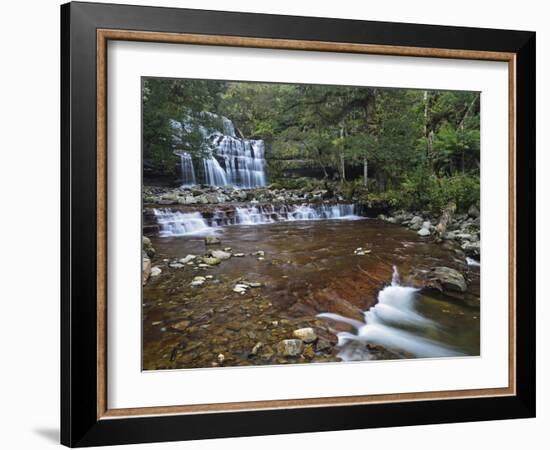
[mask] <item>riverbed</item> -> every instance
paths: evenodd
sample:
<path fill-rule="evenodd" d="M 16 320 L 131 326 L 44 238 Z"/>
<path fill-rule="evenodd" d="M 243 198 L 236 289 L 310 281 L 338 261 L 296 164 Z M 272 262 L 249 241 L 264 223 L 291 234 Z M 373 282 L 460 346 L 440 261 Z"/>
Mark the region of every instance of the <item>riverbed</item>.
<path fill-rule="evenodd" d="M 463 255 L 454 246 L 436 244 L 403 227 L 378 220 L 352 216 L 336 219 L 314 220 L 248 225 L 229 225 L 180 236 L 149 236 L 156 251 L 153 264 L 162 270 L 161 274 L 151 278 L 143 288 L 143 369 L 149 370 L 228 366 L 323 362 L 429 357 L 450 357 L 479 355 L 480 327 L 479 266 L 467 265 Z M 466 274 L 468 291 L 459 298 L 421 289 L 422 275 L 437 266 L 455 268 Z M 280 356 L 276 345 L 283 339 L 291 339 L 293 331 L 305 327 L 314 328 L 319 340 L 297 357 Z M 169 264 L 189 255 L 201 255 L 213 248 L 228 250 L 233 256 L 217 265 L 202 267 L 192 261 L 172 269 Z M 222 242 L 218 245 L 205 245 L 205 234 L 217 236 Z M 201 286 L 190 286 L 196 276 L 206 277 Z M 241 293 L 234 291 L 235 286 L 244 283 L 252 285 Z"/>

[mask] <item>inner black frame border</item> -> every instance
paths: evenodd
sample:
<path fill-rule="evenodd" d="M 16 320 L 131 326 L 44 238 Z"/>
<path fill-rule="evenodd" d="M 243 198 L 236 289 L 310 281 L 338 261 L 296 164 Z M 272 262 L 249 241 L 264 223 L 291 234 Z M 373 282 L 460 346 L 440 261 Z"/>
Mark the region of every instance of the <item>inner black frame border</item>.
<path fill-rule="evenodd" d="M 76 2 L 61 6 L 61 406 L 61 443 L 73 447 L 321 431 L 534 417 L 536 408 L 535 383 L 535 63 L 536 34 L 532 32 L 258 14 Z M 113 29 L 350 43 L 505 52 L 516 53 L 516 321 L 516 395 L 508 396 L 289 409 L 97 419 L 97 261 L 96 84 L 97 29 Z"/>

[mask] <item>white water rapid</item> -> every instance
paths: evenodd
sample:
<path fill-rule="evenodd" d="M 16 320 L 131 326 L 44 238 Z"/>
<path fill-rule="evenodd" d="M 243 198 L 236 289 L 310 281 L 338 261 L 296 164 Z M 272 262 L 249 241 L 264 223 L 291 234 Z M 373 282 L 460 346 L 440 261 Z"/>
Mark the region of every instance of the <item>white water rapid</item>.
<path fill-rule="evenodd" d="M 269 205 L 258 205 L 243 207 L 237 207 L 233 210 L 218 210 L 206 217 L 199 212 L 185 213 L 168 209 L 157 209 L 153 211 L 160 228 L 160 237 L 204 234 L 210 234 L 220 227 L 232 225 L 258 225 L 279 222 L 325 220 L 331 219 L 346 220 L 357 220 L 363 218 L 354 214 L 354 205 L 350 204 L 324 205 L 302 204 L 304 205 L 283 205 L 279 206 Z"/>
<path fill-rule="evenodd" d="M 343 332 L 338 333 L 338 345 L 341 349 L 338 356 L 346 361 L 369 359 L 366 344 L 380 345 L 391 351 L 403 351 L 418 357 L 435 357 L 456 356 L 461 354 L 454 350 L 429 339 L 420 336 L 414 332 L 424 330 L 428 327 L 437 327 L 435 323 L 418 313 L 415 308 L 418 290 L 415 288 L 401 285 L 397 268 L 394 266 L 391 284 L 380 291 L 378 295 L 378 303 L 364 313 L 365 323 L 330 313 L 324 313 L 317 315 L 322 318 L 338 321 L 352 325 L 357 333 Z"/>

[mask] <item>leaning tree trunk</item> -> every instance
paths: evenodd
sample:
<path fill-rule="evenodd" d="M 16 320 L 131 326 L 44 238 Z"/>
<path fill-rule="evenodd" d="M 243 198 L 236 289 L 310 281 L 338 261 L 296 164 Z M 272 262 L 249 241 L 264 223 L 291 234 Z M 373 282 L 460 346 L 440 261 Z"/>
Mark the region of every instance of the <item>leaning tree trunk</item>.
<path fill-rule="evenodd" d="M 456 205 L 454 202 L 450 202 L 444 209 L 441 216 L 438 224 L 435 229 L 438 238 L 442 238 L 443 235 L 446 231 L 448 226 L 451 222 L 454 214 L 456 210 Z"/>

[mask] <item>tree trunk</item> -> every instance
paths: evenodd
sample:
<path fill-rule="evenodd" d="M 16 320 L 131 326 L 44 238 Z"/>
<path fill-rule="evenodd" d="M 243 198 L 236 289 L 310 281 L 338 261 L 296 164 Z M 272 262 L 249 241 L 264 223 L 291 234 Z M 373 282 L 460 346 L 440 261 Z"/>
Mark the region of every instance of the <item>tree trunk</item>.
<path fill-rule="evenodd" d="M 438 224 L 435 229 L 438 237 L 441 238 L 446 231 L 448 226 L 451 222 L 454 214 L 456 210 L 456 205 L 454 202 L 450 202 L 444 209 L 441 216 Z"/>
<path fill-rule="evenodd" d="M 343 154 L 343 152 L 340 156 L 341 169 L 342 177 L 342 181 L 346 181 L 345 170 L 345 158 Z"/>
<path fill-rule="evenodd" d="M 364 186 L 367 187 L 368 185 L 368 161 L 366 157 L 364 157 L 363 164 L 363 170 L 364 182 Z"/>

